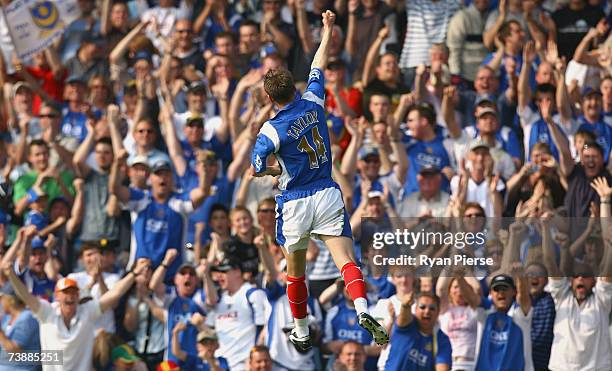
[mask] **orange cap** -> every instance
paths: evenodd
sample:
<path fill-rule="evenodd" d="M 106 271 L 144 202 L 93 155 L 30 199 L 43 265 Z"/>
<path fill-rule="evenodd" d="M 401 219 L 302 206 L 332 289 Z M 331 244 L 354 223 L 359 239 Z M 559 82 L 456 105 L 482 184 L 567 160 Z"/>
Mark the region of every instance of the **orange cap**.
<path fill-rule="evenodd" d="M 73 279 L 67 277 L 60 279 L 56 284 L 55 288 L 55 292 L 57 292 L 65 290 L 72 287 L 79 289 L 77 282 Z"/>
<path fill-rule="evenodd" d="M 157 367 L 157 371 L 179 371 L 180 369 L 180 367 L 174 362 L 170 360 L 160 363 Z"/>

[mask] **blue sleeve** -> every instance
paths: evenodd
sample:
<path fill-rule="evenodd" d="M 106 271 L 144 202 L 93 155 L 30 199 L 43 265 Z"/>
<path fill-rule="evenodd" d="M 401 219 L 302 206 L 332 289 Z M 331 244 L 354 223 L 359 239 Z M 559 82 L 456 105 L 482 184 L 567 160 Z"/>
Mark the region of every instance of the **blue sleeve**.
<path fill-rule="evenodd" d="M 322 70 L 317 68 L 313 68 L 310 72 L 308 80 L 308 84 L 306 89 L 302 97 L 302 99 L 314 102 L 315 103 L 324 108 L 325 92 L 325 87 L 323 74 Z"/>
<path fill-rule="evenodd" d="M 507 152 L 509 153 L 511 157 L 518 158 L 522 158 L 523 151 L 521 150 L 521 146 L 518 137 L 514 131 L 513 129 L 509 134 L 508 136 L 506 148 Z"/>
<path fill-rule="evenodd" d="M 275 146 L 271 139 L 265 135 L 260 133 L 257 138 L 256 142 L 253 149 L 252 155 L 251 162 L 257 174 L 263 173 L 266 169 L 267 163 L 267 157 L 271 154 L 275 152 Z"/>
<path fill-rule="evenodd" d="M 452 365 L 452 349 L 450 341 L 448 337 L 440 330 L 438 330 L 437 343 L 438 341 L 438 350 L 435 361 L 435 365 L 441 364 L 445 364 L 449 366 L 449 369 Z"/>
<path fill-rule="evenodd" d="M 493 59 L 494 55 L 494 53 L 489 53 L 483 61 L 481 65 L 488 65 L 489 62 Z"/>
<path fill-rule="evenodd" d="M 265 292 L 268 299 L 268 301 L 273 302 L 277 300 L 283 295 L 284 295 L 286 291 L 284 286 L 281 285 L 278 281 L 274 281 L 274 282 L 267 284 L 264 288 L 264 292 Z"/>
<path fill-rule="evenodd" d="M 181 366 L 181 369 L 194 370 L 198 367 L 197 366 L 198 357 L 192 354 L 188 353 L 186 353 L 187 355 L 186 359 L 184 361 L 180 362 L 179 363 L 180 368 Z"/>
<path fill-rule="evenodd" d="M 145 193 L 141 190 L 134 188 L 130 187 L 129 189 L 130 193 L 130 201 L 138 201 L 143 199 L 145 195 Z"/>
<path fill-rule="evenodd" d="M 27 349 L 35 335 L 37 336 L 39 334 L 35 334 L 35 330 L 38 328 L 38 324 L 35 320 L 33 321 L 24 320 L 18 321 L 15 325 L 10 339 L 13 341 L 23 349 Z"/>
<path fill-rule="evenodd" d="M 221 357 L 218 357 L 217 360 L 220 368 L 224 369 L 225 370 L 229 370 L 230 368 L 228 362 L 225 358 Z"/>

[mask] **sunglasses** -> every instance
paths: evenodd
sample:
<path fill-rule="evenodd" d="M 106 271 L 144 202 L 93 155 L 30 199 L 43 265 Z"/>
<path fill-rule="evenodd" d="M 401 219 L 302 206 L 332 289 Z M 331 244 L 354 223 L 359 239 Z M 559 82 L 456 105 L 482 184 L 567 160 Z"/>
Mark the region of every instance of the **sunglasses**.
<path fill-rule="evenodd" d="M 151 129 L 141 129 L 137 130 L 137 132 L 142 134 L 143 133 L 153 133 L 153 130 Z"/>
<path fill-rule="evenodd" d="M 509 290 L 509 287 L 505 286 L 497 286 L 493 288 L 493 291 L 496 292 L 501 292 Z"/>
<path fill-rule="evenodd" d="M 273 213 L 276 211 L 273 209 L 260 209 L 256 211 L 259 211 L 257 212 L 266 213 Z"/>
<path fill-rule="evenodd" d="M 54 114 L 50 113 L 51 114 L 40 114 L 39 117 L 42 118 L 56 118 L 60 116 L 58 114 Z"/>
<path fill-rule="evenodd" d="M 196 276 L 196 272 L 195 272 L 192 270 L 186 269 L 188 270 L 184 270 L 179 272 L 181 275 L 185 275 Z"/>
<path fill-rule="evenodd" d="M 429 308 L 430 311 L 436 311 L 437 309 L 437 305 L 430 304 L 432 305 L 419 304 L 418 307 L 418 309 L 422 310 L 426 310 L 424 309 Z"/>

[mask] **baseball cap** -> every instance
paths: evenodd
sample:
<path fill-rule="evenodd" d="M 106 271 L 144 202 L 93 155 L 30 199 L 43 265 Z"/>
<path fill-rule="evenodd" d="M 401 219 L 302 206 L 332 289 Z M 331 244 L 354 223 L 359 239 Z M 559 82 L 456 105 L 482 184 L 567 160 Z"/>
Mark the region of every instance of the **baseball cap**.
<path fill-rule="evenodd" d="M 473 151 L 477 149 L 482 148 L 490 149 L 490 147 L 487 142 L 486 142 L 483 140 L 475 140 L 473 141 L 472 141 L 469 147 L 469 151 Z"/>
<path fill-rule="evenodd" d="M 191 82 L 187 87 L 187 93 L 191 93 L 204 92 L 206 91 L 206 84 L 202 81 L 195 81 Z"/>
<path fill-rule="evenodd" d="M 190 263 L 186 262 L 185 262 L 181 264 L 178 269 L 177 272 L 181 272 L 182 270 L 186 268 L 191 270 L 195 272 L 196 269 L 194 265 Z"/>
<path fill-rule="evenodd" d="M 195 125 L 204 127 L 204 121 L 202 116 L 198 115 L 193 115 L 188 118 L 187 119 L 185 125 L 188 126 L 189 126 Z"/>
<path fill-rule="evenodd" d="M 378 190 L 373 190 L 369 191 L 367 196 L 368 198 L 369 199 L 379 197 L 383 197 L 384 193 L 382 191 Z"/>
<path fill-rule="evenodd" d="M 581 94 L 583 97 L 583 98 L 594 94 L 601 95 L 602 95 L 601 91 L 597 88 L 597 89 L 590 86 L 584 86 L 581 92 Z"/>
<path fill-rule="evenodd" d="M 28 198 L 29 196 L 28 201 L 31 203 L 35 202 L 43 198 L 48 196 L 44 193 L 39 193 L 33 189 L 31 189 L 27 192 Z"/>
<path fill-rule="evenodd" d="M 480 118 L 487 114 L 492 114 L 497 117 L 497 113 L 496 110 L 490 107 L 483 107 L 479 112 L 478 118 Z"/>
<path fill-rule="evenodd" d="M 495 97 L 491 94 L 482 94 L 477 97 L 475 101 L 475 106 L 479 105 L 481 103 L 486 102 L 495 103 Z"/>
<path fill-rule="evenodd" d="M 147 156 L 143 155 L 137 155 L 133 157 L 130 157 L 127 162 L 128 166 L 133 166 L 137 164 L 142 164 L 147 166 L 148 167 L 149 165 Z"/>
<path fill-rule="evenodd" d="M 136 356 L 134 350 L 130 346 L 126 344 L 121 345 L 116 347 L 112 349 L 111 354 L 112 361 L 115 362 L 118 360 L 120 360 L 126 363 L 133 363 L 141 359 Z"/>
<path fill-rule="evenodd" d="M 152 173 L 156 173 L 160 171 L 165 170 L 171 171 L 171 167 L 169 162 L 168 161 L 164 159 L 160 159 L 151 166 L 151 169 Z"/>
<path fill-rule="evenodd" d="M 441 173 L 440 172 L 440 170 L 436 165 L 430 164 L 420 167 L 419 174 L 424 175 L 433 175 Z"/>
<path fill-rule="evenodd" d="M 359 160 L 363 160 L 369 156 L 379 156 L 379 152 L 377 148 L 369 146 L 367 146 L 361 148 L 358 153 L 358 158 Z"/>
<path fill-rule="evenodd" d="M 180 368 L 176 362 L 169 360 L 167 361 L 162 362 L 157 366 L 156 371 L 180 371 Z"/>
<path fill-rule="evenodd" d="M 65 81 L 66 84 L 77 84 L 77 83 L 85 85 L 85 82 L 82 76 L 74 74 L 69 76 L 68 77 Z"/>
<path fill-rule="evenodd" d="M 20 81 L 13 85 L 11 93 L 13 98 L 18 94 L 20 90 L 25 89 L 32 91 L 32 89 L 28 83 Z"/>
<path fill-rule="evenodd" d="M 57 282 L 55 288 L 55 292 L 63 291 L 70 288 L 74 287 L 78 290 L 79 289 L 78 285 L 76 281 L 70 278 L 66 277 L 64 277 Z"/>
<path fill-rule="evenodd" d="M 217 272 L 226 272 L 233 269 L 241 269 L 241 266 L 239 261 L 234 258 L 230 257 L 225 257 L 218 266 L 215 266 L 211 267 L 211 270 Z"/>
<path fill-rule="evenodd" d="M 333 57 L 328 60 L 327 69 L 334 69 L 341 68 L 345 67 L 345 63 L 341 58 L 335 57 Z"/>
<path fill-rule="evenodd" d="M 508 275 L 504 274 L 501 274 L 494 277 L 491 282 L 491 290 L 495 290 L 495 288 L 499 287 L 503 287 L 515 289 L 515 286 L 513 278 Z"/>
<path fill-rule="evenodd" d="M 204 329 L 206 330 L 200 331 L 197 335 L 197 342 L 201 342 L 205 340 L 213 340 L 217 341 L 219 339 L 218 338 L 214 330 L 210 329 Z"/>
<path fill-rule="evenodd" d="M 45 249 L 45 244 L 44 246 L 45 240 L 39 236 L 36 236 L 32 239 L 31 244 L 31 249 Z"/>
<path fill-rule="evenodd" d="M 152 56 L 149 52 L 142 50 L 136 53 L 134 57 L 134 62 L 141 60 L 145 60 L 150 63 L 152 62 Z"/>

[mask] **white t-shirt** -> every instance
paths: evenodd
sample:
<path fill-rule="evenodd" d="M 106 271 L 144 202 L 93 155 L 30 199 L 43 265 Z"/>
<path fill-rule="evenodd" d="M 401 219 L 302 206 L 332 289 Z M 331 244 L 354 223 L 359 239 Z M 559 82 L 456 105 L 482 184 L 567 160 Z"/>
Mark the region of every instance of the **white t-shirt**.
<path fill-rule="evenodd" d="M 204 126 L 203 141 L 210 142 L 215 134 L 218 127 L 220 127 L 222 123 L 221 116 L 213 116 L 211 117 L 203 117 L 204 122 Z M 184 131 L 184 127 L 188 119 L 194 115 L 190 111 L 186 111 L 182 113 L 175 113 L 173 117 L 174 125 L 177 137 L 180 141 L 184 141 L 186 139 Z"/>
<path fill-rule="evenodd" d="M 436 218 L 444 216 L 449 202 L 450 197 L 448 193 L 440 191 L 437 196 L 429 200 L 427 200 L 421 196 L 420 192 L 414 192 L 400 202 L 397 207 L 398 216 L 403 217 L 417 217 L 431 211 L 432 216 Z"/>
<path fill-rule="evenodd" d="M 452 354 L 453 358 L 458 357 L 462 357 L 475 360 L 475 355 L 476 345 L 473 340 L 477 337 L 478 325 L 477 311 L 469 306 L 450 306 L 438 319 L 441 328 L 445 334 L 449 337 L 452 348 Z"/>
<path fill-rule="evenodd" d="M 91 297 L 96 300 L 99 300 L 102 295 L 100 289 L 99 284 L 95 283 L 89 291 L 85 288 L 89 285 L 93 278 L 84 271 L 81 272 L 71 273 L 67 277 L 73 279 L 78 283 L 80 298 Z M 101 329 L 107 332 L 114 333 L 115 329 L 114 311 L 110 308 L 102 314 L 102 315 L 96 323 L 96 330 Z M 111 290 L 120 279 L 119 274 L 103 272 L 103 278 L 108 290 Z"/>
<path fill-rule="evenodd" d="M 99 302 L 94 299 L 77 307 L 77 311 L 70 323 L 70 329 L 67 328 L 60 312 L 59 303 L 55 302 L 51 304 L 43 300 L 39 300 L 40 305 L 38 311 L 34 314 L 40 325 L 40 341 L 42 350 L 58 350 L 63 352 L 63 365 L 43 365 L 43 371 L 90 371 L 92 367 L 93 348 L 95 336 L 95 324 L 102 314 Z"/>
<path fill-rule="evenodd" d="M 485 211 L 486 216 L 490 217 L 494 216 L 493 203 L 489 193 L 489 182 L 485 180 L 478 184 L 471 177 L 468 181 L 468 188 L 466 198 L 466 202 L 477 202 Z M 451 194 L 457 194 L 459 183 L 459 176 L 457 175 L 451 179 Z M 496 187 L 497 192 L 501 192 L 506 188 L 501 178 Z"/>
<path fill-rule="evenodd" d="M 231 295 L 226 291 L 223 292 L 219 301 L 213 310 L 208 313 L 206 324 L 215 328 L 219 341 L 220 346 L 214 356 L 226 358 L 232 371 L 245 371 L 245 362 L 248 358 L 250 350 L 255 344 L 256 338 L 256 326 L 263 326 L 266 322 L 270 309 L 270 305 L 263 290 L 257 289 L 251 292 L 247 302 L 247 291 L 255 286 L 245 282 L 238 291 Z"/>
<path fill-rule="evenodd" d="M 568 371 L 573 370 L 612 371 L 612 348 L 610 343 L 609 322 L 609 316 L 612 304 L 612 283 L 605 282 L 599 279 L 591 295 L 579 306 L 572 292 L 570 283 L 567 278 L 549 280 L 548 288 L 555 302 L 556 314 L 554 328 L 554 336 L 549 364 L 549 368 L 554 371 L 559 370 Z"/>

